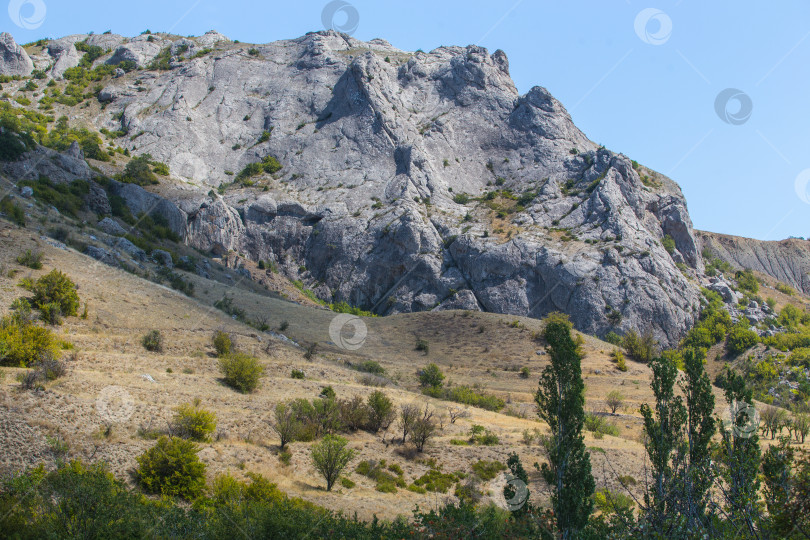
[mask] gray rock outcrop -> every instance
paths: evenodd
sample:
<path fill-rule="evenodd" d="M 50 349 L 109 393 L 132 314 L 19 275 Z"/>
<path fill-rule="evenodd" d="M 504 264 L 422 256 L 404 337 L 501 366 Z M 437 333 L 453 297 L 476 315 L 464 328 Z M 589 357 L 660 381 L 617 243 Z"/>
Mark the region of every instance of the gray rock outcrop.
<path fill-rule="evenodd" d="M 109 193 L 122 197 L 132 213 L 162 218 L 179 237 L 193 247 L 221 256 L 237 251 L 254 260 L 271 260 L 290 278 L 302 280 L 325 299 L 347 302 L 381 314 L 437 309 L 474 309 L 540 318 L 555 309 L 569 313 L 578 329 L 594 334 L 651 328 L 665 345 L 673 345 L 693 322 L 699 310 L 699 288 L 684 274 L 703 272 L 703 263 L 683 195 L 676 183 L 590 141 L 574 124 L 564 106 L 540 86 L 521 96 L 511 79 L 506 54 L 477 47 L 441 47 L 428 53 L 400 51 L 381 39 L 365 43 L 329 30 L 300 38 L 255 46 L 234 43 L 213 32 L 197 38 L 140 37 L 114 43 L 115 53 L 99 60 L 114 64 L 129 60 L 144 68 L 167 46 L 173 55 L 166 71 L 139 70 L 111 80 L 98 96 L 105 105 L 95 127 L 137 134 L 115 140 L 115 145 L 168 164 L 173 176 L 152 189 L 112 181 Z M 238 172 L 270 155 L 278 159 L 283 169 L 249 179 L 256 187 L 231 185 Z M 676 248 L 669 254 L 660 241 L 672 236 Z"/>
<path fill-rule="evenodd" d="M 0 75 L 5 75 L 12 76 L 16 75 L 27 76 L 31 74 L 34 68 L 33 62 L 23 48 L 17 44 L 11 35 L 5 31 L 0 34 Z"/>

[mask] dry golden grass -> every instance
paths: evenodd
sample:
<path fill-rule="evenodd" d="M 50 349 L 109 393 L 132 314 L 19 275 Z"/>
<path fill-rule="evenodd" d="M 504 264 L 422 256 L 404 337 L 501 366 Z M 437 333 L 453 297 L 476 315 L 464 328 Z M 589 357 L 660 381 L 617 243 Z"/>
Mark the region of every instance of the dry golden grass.
<path fill-rule="evenodd" d="M 361 459 L 381 459 L 400 464 L 409 483 L 429 469 L 423 460 L 432 457 L 446 471 L 471 471 L 471 464 L 480 459 L 505 461 L 509 452 L 517 451 L 529 473 L 533 499 L 544 500 L 546 488 L 531 464 L 545 459 L 537 440 L 528 446 L 522 442 L 523 430 L 548 430 L 537 418 L 533 403 L 539 373 L 548 362 L 541 343 L 534 337 L 541 328 L 540 321 L 521 317 L 467 312 L 433 312 L 364 319 L 369 336 L 359 351 L 346 351 L 331 343 L 328 327 L 336 314 L 325 309 L 291 303 L 252 280 L 210 280 L 184 273 L 195 285 L 196 295 L 193 299 L 115 268 L 102 265 L 74 251 L 56 248 L 34 233 L 0 221 L 0 306 L 6 307 L 23 292 L 16 284 L 22 276 L 38 276 L 55 268 L 65 271 L 78 283 L 81 300 L 88 303 L 88 319 L 70 318 L 57 331 L 76 345 L 68 354 L 69 373 L 40 392 L 24 391 L 14 379 L 17 369 L 2 368 L 5 376 L 0 383 L 2 471 L 11 471 L 42 462 L 54 465 L 56 440 L 68 444 L 70 458 L 108 462 L 114 473 L 130 482 L 136 456 L 154 443 L 139 435 L 139 429 L 165 431 L 176 405 L 198 399 L 218 416 L 216 439 L 201 445 L 200 457 L 207 463 L 210 477 L 226 471 L 237 476 L 252 471 L 266 475 L 284 491 L 333 509 L 355 512 L 362 518 L 391 517 L 453 499 L 452 495 L 420 495 L 403 489 L 394 495 L 377 492 L 372 481 L 352 471 Z M 437 362 L 452 384 L 476 384 L 509 402 L 503 414 L 470 407 L 470 417 L 448 424 L 416 461 L 400 456 L 395 426 L 382 436 L 359 432 L 347 436 L 358 455 L 347 474 L 358 486 L 327 493 L 309 462 L 308 443 L 291 443 L 292 463 L 285 467 L 278 458 L 278 441 L 266 422 L 275 403 L 292 398 L 315 398 L 323 387 L 331 384 L 339 397 L 366 396 L 375 389 L 359 383 L 361 375 L 345 363 L 371 359 L 383 365 L 393 383 L 384 391 L 397 403 L 429 403 L 441 412 L 452 404 L 420 395 L 415 371 L 429 362 Z M 649 367 L 628 360 L 629 371 L 618 372 L 609 356 L 612 346 L 585 335 L 583 368 L 588 409 L 604 410 L 604 396 L 616 388 L 626 396 L 625 406 L 610 420 L 620 427 L 621 436 L 598 438 L 586 433 L 598 486 L 622 489 L 616 477 L 627 474 L 641 481 L 645 470 L 638 405 L 651 400 Z M 259 390 L 246 396 L 227 388 L 221 381 L 210 338 L 216 328 L 234 334 L 240 348 L 257 356 L 267 369 Z M 264 319 L 274 331 L 287 321 L 286 336 L 304 345 L 317 342 L 320 350 L 312 362 L 304 359 L 303 350 L 234 320 L 211 306 L 228 293 L 251 320 Z M 500 444 L 491 447 L 450 445 L 450 439 L 465 439 L 472 424 L 482 424 L 499 436 Z M 13 259 L 28 248 L 44 252 L 44 269 L 33 271 L 19 266 Z M 161 353 L 146 352 L 139 341 L 152 328 L 162 331 L 166 349 Z M 429 355 L 415 350 L 417 338 L 429 341 Z M 498 478 L 483 489 L 493 495 L 500 493 Z M 292 368 L 306 372 L 305 381 L 289 378 Z M 253 269 L 258 280 L 269 276 L 268 287 L 277 278 Z M 529 367 L 530 378 L 520 378 L 519 369 Z M 279 283 L 282 293 L 292 292 L 288 283 Z M 213 275 L 220 278 L 231 271 L 219 269 Z M 718 393 L 718 412 L 723 401 Z"/>

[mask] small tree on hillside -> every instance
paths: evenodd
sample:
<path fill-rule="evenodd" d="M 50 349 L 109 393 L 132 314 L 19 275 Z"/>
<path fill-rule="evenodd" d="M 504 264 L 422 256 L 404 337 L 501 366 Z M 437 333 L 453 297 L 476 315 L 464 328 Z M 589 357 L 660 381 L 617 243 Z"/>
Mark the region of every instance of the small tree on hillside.
<path fill-rule="evenodd" d="M 400 410 L 399 422 L 398 425 L 403 434 L 402 439 L 402 443 L 404 444 L 413 426 L 413 424 L 419 415 L 419 407 L 414 404 L 402 404 Z"/>
<path fill-rule="evenodd" d="M 294 409 L 285 403 L 278 403 L 274 410 L 274 418 L 270 420 L 270 427 L 276 432 L 280 439 L 280 449 L 283 451 L 288 443 L 294 441 L 300 427 L 300 421 L 295 413 Z"/>
<path fill-rule="evenodd" d="M 624 396 L 619 390 L 613 390 L 608 393 L 605 399 L 605 403 L 610 410 L 612 414 L 615 414 L 617 410 L 621 407 L 624 401 Z"/>
<path fill-rule="evenodd" d="M 330 435 L 325 435 L 321 441 L 313 446 L 311 450 L 311 457 L 315 468 L 324 478 L 327 484 L 327 491 L 330 491 L 342 472 L 354 456 L 355 454 L 354 450 L 346 449 L 347 441 L 344 437 Z"/>

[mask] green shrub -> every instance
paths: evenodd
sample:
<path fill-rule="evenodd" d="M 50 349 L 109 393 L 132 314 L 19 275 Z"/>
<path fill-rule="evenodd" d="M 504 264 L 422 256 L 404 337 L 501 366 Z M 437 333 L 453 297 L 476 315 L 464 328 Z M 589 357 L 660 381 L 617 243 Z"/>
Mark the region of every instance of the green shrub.
<path fill-rule="evenodd" d="M 34 252 L 28 248 L 24 253 L 20 254 L 16 259 L 17 263 L 32 269 L 42 269 L 42 262 L 43 254 L 40 252 Z"/>
<path fill-rule="evenodd" d="M 473 472 L 483 481 L 488 481 L 494 479 L 500 471 L 506 470 L 506 466 L 502 463 L 496 460 L 489 461 L 487 460 L 480 460 L 472 465 Z"/>
<path fill-rule="evenodd" d="M 756 294 L 759 289 L 759 283 L 753 273 L 750 269 L 746 269 L 735 273 L 735 278 L 740 289 L 751 292 L 752 294 Z"/>
<path fill-rule="evenodd" d="M 163 337 L 160 331 L 156 330 L 151 330 L 142 338 L 141 343 L 144 348 L 148 351 L 153 352 L 163 352 Z"/>
<path fill-rule="evenodd" d="M 622 342 L 622 337 L 617 334 L 613 331 L 609 331 L 604 337 L 604 341 L 613 345 L 619 346 Z"/>
<path fill-rule="evenodd" d="M 227 333 L 221 330 L 217 330 L 212 337 L 212 343 L 216 351 L 217 357 L 223 357 L 229 355 L 234 350 L 232 337 Z"/>
<path fill-rule="evenodd" d="M 530 376 L 530 369 L 525 366 L 520 369 L 520 377 L 524 379 L 528 379 Z"/>
<path fill-rule="evenodd" d="M 726 343 L 726 349 L 731 355 L 736 355 L 740 354 L 756 344 L 759 340 L 758 334 L 743 325 L 736 325 L 729 331 Z"/>
<path fill-rule="evenodd" d="M 385 375 L 385 369 L 376 361 L 371 360 L 367 360 L 362 362 L 358 364 L 354 364 L 352 367 L 358 371 L 369 373 L 380 376 Z"/>
<path fill-rule="evenodd" d="M 351 489 L 355 487 L 357 485 L 352 480 L 346 477 L 341 477 L 340 480 L 341 486 L 347 489 Z"/>
<path fill-rule="evenodd" d="M 23 138 L 17 134 L 8 130 L 6 131 L 0 132 L 0 161 L 8 162 L 15 161 L 27 151 L 28 149 L 27 145 Z"/>
<path fill-rule="evenodd" d="M 456 204 L 459 204 L 464 205 L 468 203 L 470 199 L 469 197 L 470 196 L 465 193 L 461 193 L 454 195 L 453 200 Z"/>
<path fill-rule="evenodd" d="M 77 217 L 79 213 L 85 205 L 84 199 L 90 191 L 90 185 L 87 181 L 81 180 L 76 180 L 68 184 L 58 183 L 54 183 L 44 176 L 40 176 L 37 180 L 23 180 L 19 182 L 18 186 L 26 186 L 32 188 L 34 198 L 41 203 L 55 207 L 61 213 L 73 217 Z"/>
<path fill-rule="evenodd" d="M 428 353 L 429 355 L 429 344 L 427 340 L 421 338 L 417 338 L 416 344 L 415 346 L 415 350 L 424 352 L 426 356 Z"/>
<path fill-rule="evenodd" d="M 168 165 L 164 163 L 160 162 L 152 162 L 153 172 L 159 175 L 163 176 L 167 176 L 171 173 Z"/>
<path fill-rule="evenodd" d="M 674 239 L 670 235 L 666 235 L 661 242 L 666 251 L 670 254 L 674 253 L 676 246 Z"/>
<path fill-rule="evenodd" d="M 434 363 L 429 363 L 419 374 L 420 385 L 424 388 L 441 388 L 443 385 L 443 381 L 445 377 L 438 366 Z"/>
<path fill-rule="evenodd" d="M 178 496 L 187 499 L 193 499 L 201 495 L 205 487 L 205 477 L 206 465 L 199 460 L 197 454 L 200 450 L 193 442 L 176 437 L 169 438 L 164 436 L 160 438 L 154 446 L 135 459 L 137 463 L 136 476 L 143 489 L 149 493 L 159 494 L 167 496 Z"/>
<path fill-rule="evenodd" d="M 594 433 L 596 438 L 602 438 L 604 435 L 619 436 L 620 432 L 618 427 L 606 421 L 602 416 L 591 413 L 586 413 L 584 423 L 585 429 Z"/>
<path fill-rule="evenodd" d="M 777 291 L 778 291 L 786 295 L 791 296 L 795 295 L 795 290 L 791 287 L 788 285 L 781 282 L 778 282 L 775 287 Z"/>
<path fill-rule="evenodd" d="M 239 352 L 232 352 L 220 359 L 220 370 L 223 375 L 224 382 L 236 390 L 243 393 L 249 393 L 253 391 L 257 388 L 264 369 L 255 357 Z"/>
<path fill-rule="evenodd" d="M 0 365 L 15 367 L 27 367 L 41 361 L 54 358 L 58 355 L 60 347 L 58 339 L 50 330 L 36 325 L 26 319 L 14 315 L 0 318 Z"/>
<path fill-rule="evenodd" d="M 656 354 L 658 344 L 653 335 L 651 330 L 646 331 L 640 335 L 634 330 L 630 330 L 624 337 L 621 344 L 631 357 L 638 361 L 648 363 Z"/>
<path fill-rule="evenodd" d="M 55 303 L 59 305 L 62 315 L 67 316 L 76 316 L 80 303 L 75 283 L 65 274 L 58 270 L 54 270 L 34 281 L 25 281 L 20 284 L 24 287 L 35 294 L 31 302 L 34 307 L 39 309 L 48 304 Z"/>
<path fill-rule="evenodd" d="M 617 349 L 611 352 L 611 356 L 616 363 L 617 369 L 625 373 L 628 369 L 624 355 L 620 350 Z"/>
<path fill-rule="evenodd" d="M 157 178 L 150 167 L 150 156 L 146 154 L 131 159 L 129 163 L 125 166 L 123 173 L 119 177 L 120 182 L 131 183 L 141 186 L 145 186 L 159 183 Z"/>
<path fill-rule="evenodd" d="M 632 498 L 624 493 L 611 491 L 607 489 L 603 489 L 596 491 L 593 495 L 594 507 L 604 515 L 626 515 L 635 505 Z"/>
<path fill-rule="evenodd" d="M 296 379 L 303 379 L 305 378 L 305 374 L 302 370 L 293 369 L 291 373 L 291 378 Z"/>
<path fill-rule="evenodd" d="M 427 491 L 439 493 L 445 493 L 459 480 L 455 475 L 447 473 L 442 473 L 439 469 L 433 468 L 427 472 L 413 482 L 414 486 L 421 488 Z"/>
<path fill-rule="evenodd" d="M 206 410 L 200 407 L 200 401 L 196 400 L 192 403 L 188 403 L 182 404 L 176 408 L 173 423 L 178 436 L 200 442 L 207 442 L 216 428 L 216 415 L 212 412 Z"/>
<path fill-rule="evenodd" d="M 51 302 L 40 307 L 41 319 L 48 324 L 53 325 L 60 325 L 62 322 L 62 317 L 61 306 L 55 302 Z"/>
<path fill-rule="evenodd" d="M 0 202 L 0 211 L 12 222 L 21 227 L 25 227 L 26 223 L 25 214 L 24 210 L 18 205 L 14 203 L 10 196 L 6 195 Z"/>

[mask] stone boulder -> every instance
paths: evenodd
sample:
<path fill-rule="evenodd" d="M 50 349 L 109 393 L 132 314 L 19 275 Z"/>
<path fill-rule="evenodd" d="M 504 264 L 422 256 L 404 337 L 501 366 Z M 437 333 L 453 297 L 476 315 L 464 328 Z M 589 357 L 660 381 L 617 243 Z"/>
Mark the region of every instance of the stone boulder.
<path fill-rule="evenodd" d="M 27 76 L 31 74 L 34 69 L 34 64 L 24 49 L 16 43 L 11 35 L 5 31 L 0 34 L 0 75 L 15 76 L 13 75 Z"/>
<path fill-rule="evenodd" d="M 171 254 L 163 250 L 156 249 L 152 251 L 152 259 L 157 263 L 167 268 L 172 269 L 173 267 L 173 260 Z"/>
<path fill-rule="evenodd" d="M 108 234 L 115 236 L 123 236 L 127 234 L 127 231 L 118 222 L 113 219 L 109 217 L 104 217 L 98 224 L 99 229 Z"/>

